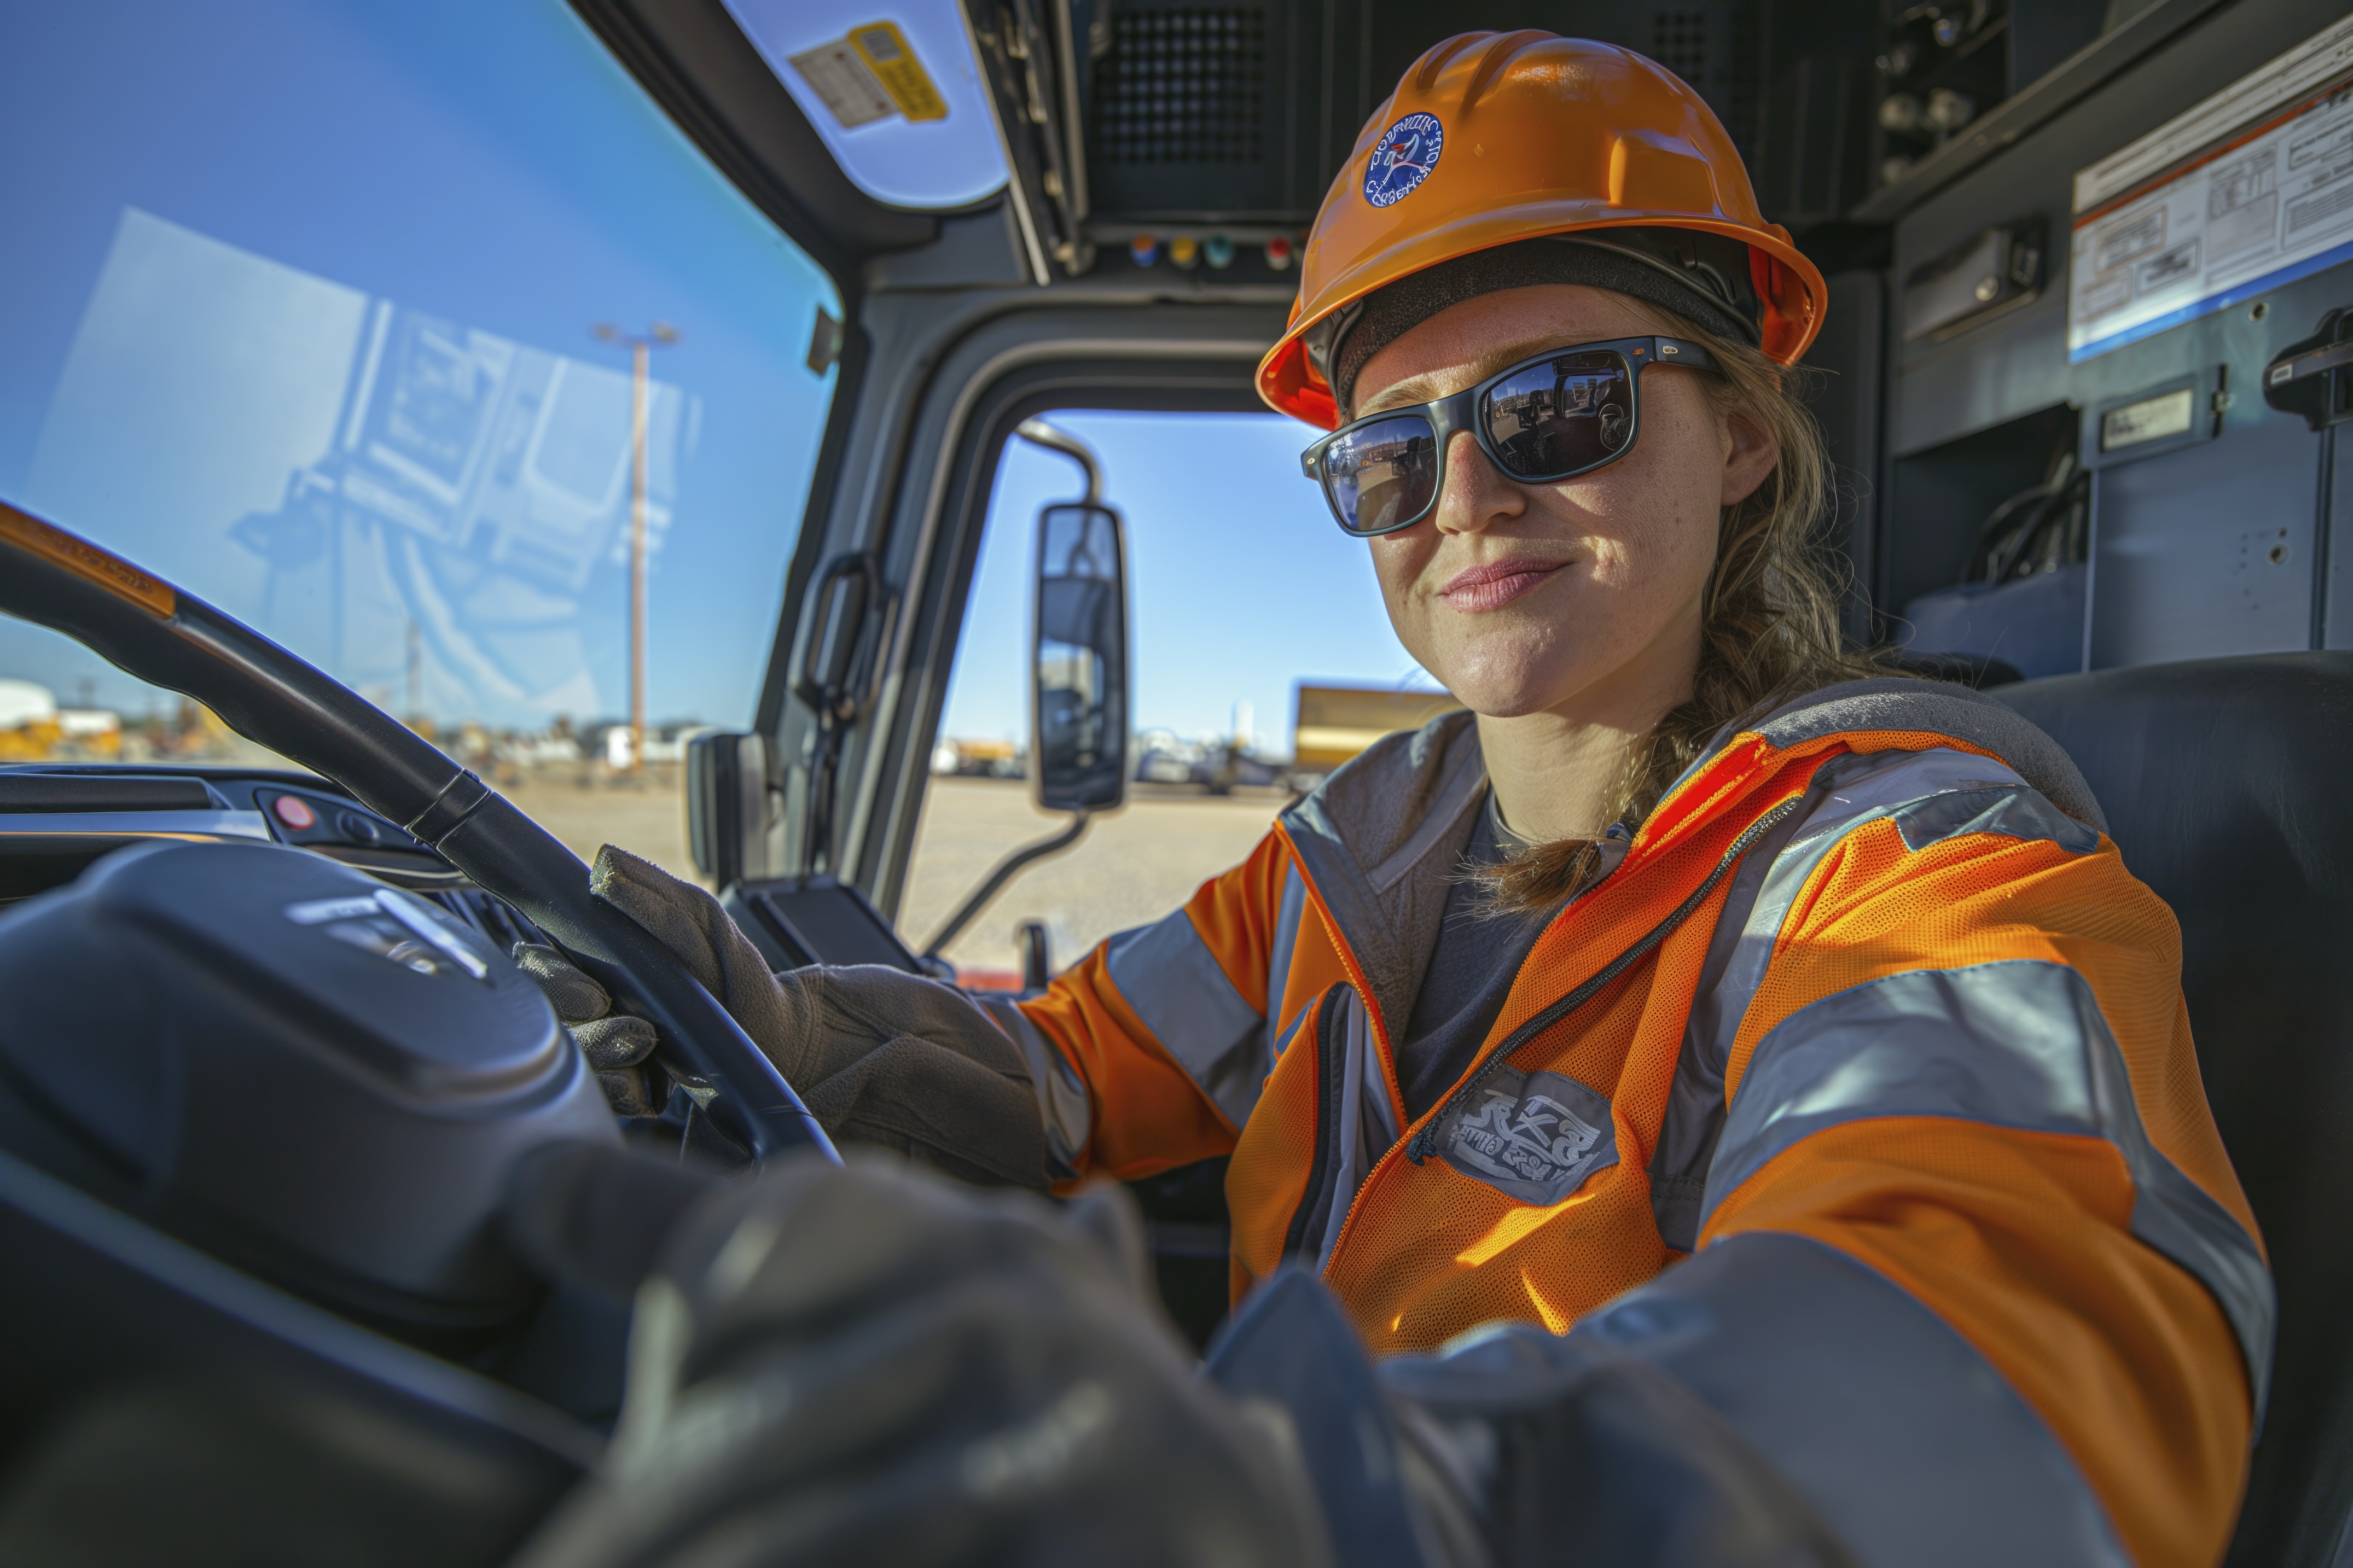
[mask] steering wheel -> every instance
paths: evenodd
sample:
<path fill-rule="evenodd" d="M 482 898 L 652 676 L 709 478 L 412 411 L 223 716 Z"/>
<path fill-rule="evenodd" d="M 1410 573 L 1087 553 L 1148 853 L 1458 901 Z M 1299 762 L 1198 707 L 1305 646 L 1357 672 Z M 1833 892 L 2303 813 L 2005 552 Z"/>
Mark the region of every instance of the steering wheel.
<path fill-rule="evenodd" d="M 828 1138 L 769 1059 L 685 966 L 630 919 L 591 894 L 587 866 L 543 827 L 470 772 L 346 687 L 229 616 L 79 537 L 0 501 L 0 610 L 67 635 L 132 676 L 200 701 L 240 734 L 325 776 L 437 850 L 480 886 L 522 910 L 614 995 L 618 1005 L 652 1022 L 670 1058 L 717 1090 L 706 1109 L 718 1129 L 746 1149 L 755 1163 L 808 1145 L 834 1156 Z"/>

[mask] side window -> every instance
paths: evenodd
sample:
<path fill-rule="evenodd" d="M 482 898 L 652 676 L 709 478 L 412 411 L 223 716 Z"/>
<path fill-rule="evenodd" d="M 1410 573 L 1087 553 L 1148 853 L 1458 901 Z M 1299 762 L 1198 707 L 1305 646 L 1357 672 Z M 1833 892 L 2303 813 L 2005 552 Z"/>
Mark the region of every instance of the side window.
<path fill-rule="evenodd" d="M 830 279 L 707 163 L 560 0 L 455 6 L 292 0 L 265 8 L 144 4 L 16 8 L 0 27 L 0 496 L 167 575 L 325 668 L 499 784 L 585 854 L 608 838 L 685 871 L 676 760 L 692 726 L 748 724 L 835 378 L 813 329 L 842 310 Z M 178 698 L 152 690 L 44 630 L 0 620 L 0 753 L 267 762 Z M 645 658 L 633 658 L 632 616 L 642 560 Z"/>
<path fill-rule="evenodd" d="M 1351 688 L 1422 694 L 1401 706 L 1450 706 L 1391 633 L 1366 544 L 1342 535 L 1298 466 L 1310 429 L 1278 416 L 1064 411 L 1044 417 L 1099 454 L 1107 500 L 1127 521 L 1135 721 L 1127 805 L 1095 822 L 1076 847 L 1019 874 L 946 950 L 968 984 L 1014 984 L 1017 928 L 1033 920 L 1046 926 L 1053 968 L 1064 968 L 1112 932 L 1156 920 L 1185 904 L 1202 881 L 1240 862 L 1329 759 L 1295 742 L 1300 689 Z M 1029 597 L 1036 515 L 1042 506 L 1078 497 L 1084 482 L 1070 459 L 1016 440 L 1002 454 L 898 925 L 920 947 L 1006 851 L 1053 833 L 1067 820 L 1035 809 L 1027 781 Z"/>

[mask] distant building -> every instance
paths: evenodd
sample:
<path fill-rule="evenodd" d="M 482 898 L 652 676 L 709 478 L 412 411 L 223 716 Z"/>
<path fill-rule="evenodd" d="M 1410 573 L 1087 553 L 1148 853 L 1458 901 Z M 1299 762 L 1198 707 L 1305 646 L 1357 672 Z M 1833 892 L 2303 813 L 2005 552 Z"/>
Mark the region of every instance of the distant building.
<path fill-rule="evenodd" d="M 1297 689 L 1294 741 L 1294 774 L 1325 775 L 1389 733 L 1417 729 L 1437 716 L 1464 706 L 1449 692 L 1301 684 Z"/>
<path fill-rule="evenodd" d="M 0 762 L 98 759 L 119 755 L 121 742 L 121 721 L 115 712 L 96 709 L 60 709 L 51 689 L 31 681 L 0 679 Z"/>

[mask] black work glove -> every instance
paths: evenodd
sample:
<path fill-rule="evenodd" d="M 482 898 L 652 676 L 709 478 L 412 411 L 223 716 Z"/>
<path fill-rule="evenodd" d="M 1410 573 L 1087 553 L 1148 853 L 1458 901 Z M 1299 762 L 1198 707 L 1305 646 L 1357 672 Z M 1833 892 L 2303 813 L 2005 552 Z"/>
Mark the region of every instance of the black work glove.
<path fill-rule="evenodd" d="M 623 1415 L 605 1460 L 542 1527 L 515 1568 L 652 1568 L 655 1564 L 937 1565 L 1116 1563 L 1142 1568 L 1330 1568 L 1312 1489 L 1282 1433 L 1196 1378 L 1190 1357 L 1151 1299 L 1139 1223 L 1124 1189 L 1096 1189 L 1060 1211 L 1024 1194 L 976 1192 L 853 1152 L 846 1168 L 805 1154 L 697 1200 L 668 1238 L 656 1274 L 638 1290 Z"/>
<path fill-rule="evenodd" d="M 591 889 L 646 930 L 707 987 L 779 1069 L 831 1137 L 890 1148 L 966 1181 L 1043 1188 L 1047 1184 L 1045 1129 L 1020 1049 L 976 1005 L 953 986 L 883 966 L 810 967 L 777 975 L 711 895 L 609 844 L 599 850 L 592 872 Z"/>
<path fill-rule="evenodd" d="M 604 987 L 550 946 L 517 942 L 511 954 L 517 965 L 542 987 L 557 1016 L 594 1071 L 612 1110 L 617 1116 L 646 1116 L 658 1113 L 668 1092 L 661 1069 L 646 1061 L 658 1041 L 653 1025 L 632 1016 L 611 1014 L 611 998 Z"/>

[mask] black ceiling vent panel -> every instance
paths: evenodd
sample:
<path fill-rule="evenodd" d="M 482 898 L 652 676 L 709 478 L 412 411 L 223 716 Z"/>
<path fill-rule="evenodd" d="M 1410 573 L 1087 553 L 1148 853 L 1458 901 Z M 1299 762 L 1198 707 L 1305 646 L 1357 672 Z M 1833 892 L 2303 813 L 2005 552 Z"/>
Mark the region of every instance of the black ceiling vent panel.
<path fill-rule="evenodd" d="M 1474 9 L 1429 5 L 1423 0 L 1361 0 L 1369 26 L 1367 73 L 1377 88 L 1365 114 L 1427 47 L 1471 25 L 1501 32 L 1532 27 L 1616 45 L 1647 56 L 1679 75 L 1708 102 L 1747 165 L 1766 216 L 1799 230 L 1839 216 L 1862 190 L 1873 57 L 1880 39 L 1878 0 L 1485 0 Z"/>
<path fill-rule="evenodd" d="M 1085 17 L 1090 59 L 1080 74 L 1093 219 L 1104 225 L 1227 224 L 1293 226 L 1310 221 L 1324 186 L 1314 164 L 1323 149 L 1303 133 L 1323 86 L 1301 39 L 1304 7 L 1279 3 L 1208 5 L 1124 0 L 1119 5 L 1074 5 Z"/>
<path fill-rule="evenodd" d="M 1100 254 L 1135 244 L 1147 265 L 1156 241 L 1226 239 L 1241 246 L 1303 232 L 1377 106 L 1417 58 L 1472 20 L 1458 7 L 1394 0 L 965 0 L 1015 153 L 1015 184 L 1042 274 L 1048 256 L 1073 274 L 1092 270 Z M 1711 104 L 1752 172 L 1765 215 L 1799 230 L 1836 219 L 1862 189 L 1873 52 L 1879 45 L 1878 0 L 1484 0 L 1474 19 L 1495 32 L 1534 27 L 1627 47 L 1674 69 Z"/>
<path fill-rule="evenodd" d="M 1268 113 L 1266 18 L 1257 5 L 1216 9 L 1183 9 L 1117 16 L 1111 19 L 1109 47 L 1093 63 L 1093 148 L 1104 166 L 1177 164 L 1265 164 Z"/>

